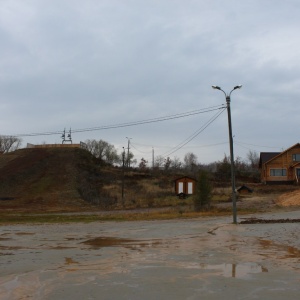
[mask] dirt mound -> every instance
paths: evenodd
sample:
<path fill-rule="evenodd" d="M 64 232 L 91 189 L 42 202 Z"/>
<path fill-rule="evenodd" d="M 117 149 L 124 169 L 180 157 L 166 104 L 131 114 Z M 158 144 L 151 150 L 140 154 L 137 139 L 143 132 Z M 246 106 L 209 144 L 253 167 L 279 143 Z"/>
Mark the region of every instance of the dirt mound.
<path fill-rule="evenodd" d="M 284 207 L 295 206 L 300 206 L 300 192 L 298 189 L 297 191 L 289 192 L 290 193 L 285 193 L 279 196 L 276 202 L 276 204 Z"/>
<path fill-rule="evenodd" d="M 104 179 L 106 178 L 101 162 L 92 156 L 88 151 L 77 148 L 53 148 L 37 149 L 21 149 L 11 153 L 5 154 L 0 156 L 0 206 L 1 210 L 25 211 L 68 211 L 72 210 L 83 209 L 96 201 L 99 206 L 101 199 L 99 198 L 100 192 L 99 178 Z"/>

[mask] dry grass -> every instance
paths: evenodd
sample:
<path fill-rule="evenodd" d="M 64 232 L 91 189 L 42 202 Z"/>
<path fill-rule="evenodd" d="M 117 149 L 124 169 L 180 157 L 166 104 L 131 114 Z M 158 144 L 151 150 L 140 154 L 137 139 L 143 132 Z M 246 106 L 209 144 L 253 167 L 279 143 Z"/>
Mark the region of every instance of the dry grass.
<path fill-rule="evenodd" d="M 151 209 L 147 210 L 115 211 L 103 213 L 92 213 L 88 214 L 78 213 L 70 214 L 60 213 L 50 214 L 52 213 L 40 214 L 0 214 L 0 224 L 15 224 L 32 223 L 36 224 L 51 223 L 59 223 L 82 222 L 87 223 L 105 221 L 128 221 L 151 220 L 183 219 L 190 218 L 195 218 L 215 216 L 222 216 L 231 214 L 231 209 L 219 209 L 215 208 L 209 211 L 197 212 L 186 210 L 181 210 L 177 208 L 169 208 L 164 210 Z"/>
<path fill-rule="evenodd" d="M 29 150 L 16 152 L 14 159 L 8 159 L 2 164 L 0 177 L 0 209 L 3 214 L 28 213 L 55 212 L 59 213 L 72 212 L 92 212 L 124 210 L 134 210 L 137 218 L 148 218 L 148 215 L 141 214 L 141 209 L 149 213 L 149 218 L 173 218 L 174 215 L 179 216 L 193 215 L 193 196 L 180 200 L 175 194 L 174 179 L 182 175 L 172 175 L 161 172 L 156 173 L 126 170 L 124 180 L 124 196 L 122 200 L 122 169 L 109 166 L 103 166 L 88 153 L 82 150 Z M 271 207 L 280 194 L 299 190 L 299 187 L 291 186 L 267 186 L 259 184 L 247 184 L 255 193 L 239 197 L 239 206 L 246 211 Z M 228 182 L 226 187 L 217 187 L 213 189 L 212 206 L 221 209 L 230 211 L 231 188 Z M 155 215 L 155 209 L 170 208 L 165 217 L 161 211 Z"/>

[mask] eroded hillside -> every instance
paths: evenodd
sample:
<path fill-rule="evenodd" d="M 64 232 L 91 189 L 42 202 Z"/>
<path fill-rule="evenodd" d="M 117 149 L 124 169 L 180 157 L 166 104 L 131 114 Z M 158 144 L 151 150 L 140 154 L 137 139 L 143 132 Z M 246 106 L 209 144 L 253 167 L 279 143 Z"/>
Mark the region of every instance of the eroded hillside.
<path fill-rule="evenodd" d="M 100 176 L 102 168 L 99 161 L 93 157 L 90 153 L 82 149 L 48 148 L 40 149 L 21 149 L 11 153 L 5 154 L 0 156 L 0 191 L 1 207 L 14 210 L 26 210 L 26 206 L 30 210 L 62 211 L 83 208 L 90 205 L 89 201 L 84 201 L 86 195 L 98 194 L 98 190 L 94 178 Z"/>

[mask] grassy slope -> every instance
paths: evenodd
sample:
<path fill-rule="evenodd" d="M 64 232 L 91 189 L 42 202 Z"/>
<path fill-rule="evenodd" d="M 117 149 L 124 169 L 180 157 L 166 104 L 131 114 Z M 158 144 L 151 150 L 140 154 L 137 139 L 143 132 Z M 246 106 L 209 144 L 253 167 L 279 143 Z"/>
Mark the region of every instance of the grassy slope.
<path fill-rule="evenodd" d="M 174 177 L 161 174 L 153 174 L 149 172 L 126 171 L 124 178 L 124 200 L 121 196 L 122 178 L 122 169 L 103 165 L 88 152 L 82 149 L 44 148 L 42 149 L 23 149 L 0 156 L 0 200 L 0 211 L 25 212 L 38 212 L 45 211 L 49 212 L 64 211 L 80 211 L 106 209 L 120 209 L 160 207 L 178 204 L 178 199 L 174 197 L 173 182 Z"/>
<path fill-rule="evenodd" d="M 91 166 L 95 166 L 95 161 L 86 151 L 79 149 L 66 149 L 55 148 L 51 149 L 23 149 L 0 156 L 0 198 L 5 199 L 13 199 L 11 200 L 2 200 L 0 203 L 2 209 L 25 210 L 68 210 L 77 207 L 84 207 L 88 204 L 83 200 L 78 190 L 81 174 L 87 170 L 94 170 Z"/>

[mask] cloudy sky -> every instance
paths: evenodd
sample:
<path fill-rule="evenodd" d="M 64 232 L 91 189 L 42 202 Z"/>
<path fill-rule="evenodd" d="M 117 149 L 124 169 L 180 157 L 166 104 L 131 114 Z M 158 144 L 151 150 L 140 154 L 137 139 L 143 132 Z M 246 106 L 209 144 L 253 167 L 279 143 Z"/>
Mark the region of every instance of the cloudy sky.
<path fill-rule="evenodd" d="M 182 158 L 187 151 L 196 154 L 200 163 L 207 163 L 220 160 L 229 153 L 227 113 L 221 109 L 213 110 L 225 104 L 225 95 L 220 91 L 211 89 L 211 85 L 217 85 L 229 93 L 235 85 L 243 84 L 242 89 L 235 90 L 231 95 L 231 102 L 235 157 L 246 159 L 249 150 L 260 152 L 271 151 L 281 151 L 299 142 L 300 86 L 300 1 L 293 0 L 134 0 L 0 0 L 0 135 L 22 135 L 23 147 L 28 143 L 61 143 L 61 133 L 65 128 L 74 130 L 72 137 L 75 143 L 89 139 L 102 139 L 114 145 L 121 152 L 122 146 L 127 147 L 127 137 L 131 138 L 131 150 L 139 160 L 142 156 L 151 161 L 153 147 L 155 155 L 168 155 Z M 207 107 L 208 112 L 162 121 L 123 127 L 117 124 L 132 124 L 193 111 L 200 112 Z M 104 126 L 111 126 L 115 128 L 95 130 Z M 52 135 L 42 135 L 48 132 L 58 132 Z M 25 136 L 33 133 L 42 133 L 35 136 Z M 190 140 L 186 145 L 175 151 L 181 145 Z"/>

